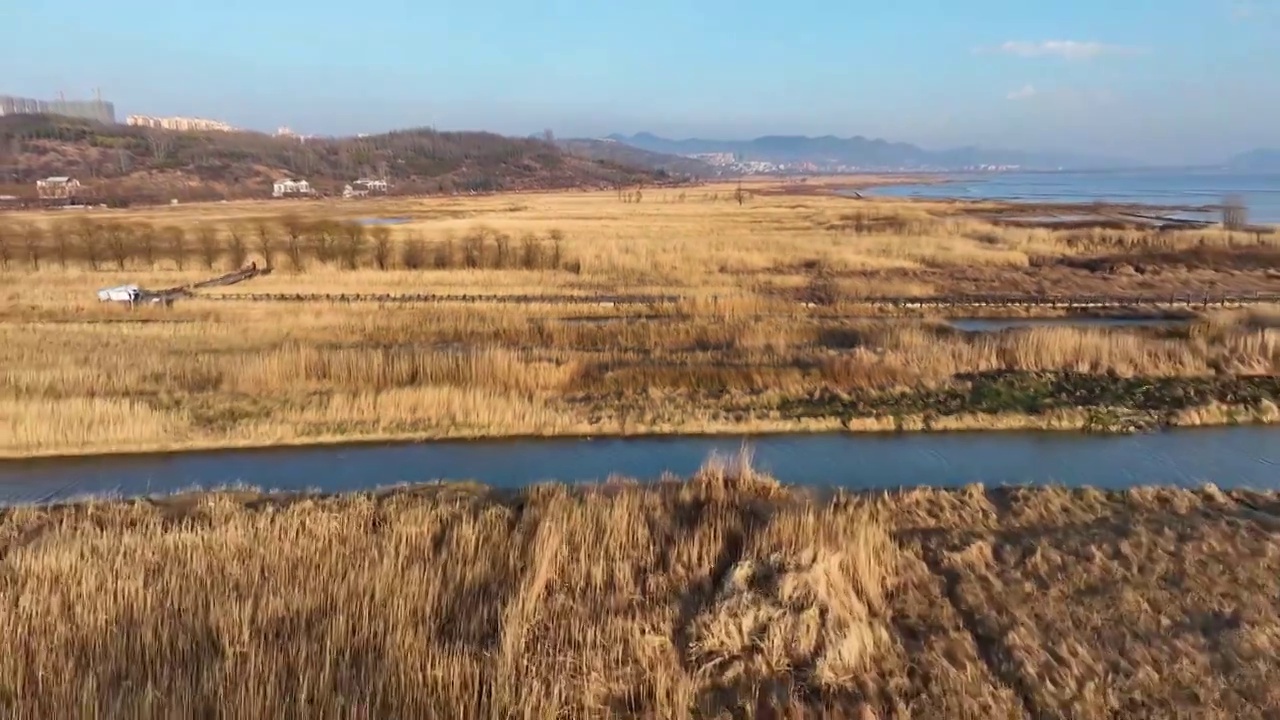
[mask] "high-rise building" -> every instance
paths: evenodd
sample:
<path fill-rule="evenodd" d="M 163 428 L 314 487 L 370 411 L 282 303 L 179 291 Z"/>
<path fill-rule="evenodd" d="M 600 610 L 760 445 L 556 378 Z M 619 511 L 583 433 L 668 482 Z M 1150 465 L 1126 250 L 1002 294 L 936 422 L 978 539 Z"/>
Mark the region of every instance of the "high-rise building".
<path fill-rule="evenodd" d="M 201 118 L 171 117 L 155 117 L 139 115 L 129 115 L 126 119 L 127 125 L 183 131 L 209 131 L 232 132 L 236 129 L 225 122 Z"/>
<path fill-rule="evenodd" d="M 0 96 L 0 116 L 30 114 L 54 114 L 87 119 L 109 124 L 116 124 L 114 103 L 100 99 L 86 100 L 69 100 L 61 99 L 49 101 L 11 96 Z"/>
<path fill-rule="evenodd" d="M 32 99 L 7 96 L 0 96 L 0 116 L 24 114 L 42 114 L 48 112 L 48 103 L 44 101 L 40 101 Z"/>

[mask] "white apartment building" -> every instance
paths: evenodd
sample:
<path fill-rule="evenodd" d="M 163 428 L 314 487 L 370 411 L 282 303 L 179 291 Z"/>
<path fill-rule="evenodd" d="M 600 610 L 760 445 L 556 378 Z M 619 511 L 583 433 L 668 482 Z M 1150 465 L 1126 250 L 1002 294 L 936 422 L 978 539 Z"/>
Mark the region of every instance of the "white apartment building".
<path fill-rule="evenodd" d="M 221 121 L 200 118 L 178 117 L 156 117 L 141 115 L 129 115 L 126 119 L 126 125 L 180 131 L 206 131 L 231 132 L 237 130 L 233 126 Z"/>

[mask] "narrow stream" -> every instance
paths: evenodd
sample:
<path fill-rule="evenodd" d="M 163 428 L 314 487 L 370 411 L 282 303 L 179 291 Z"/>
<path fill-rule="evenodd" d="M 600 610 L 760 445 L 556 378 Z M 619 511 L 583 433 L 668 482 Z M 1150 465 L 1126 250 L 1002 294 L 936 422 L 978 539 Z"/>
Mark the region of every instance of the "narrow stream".
<path fill-rule="evenodd" d="M 1107 329 L 1137 327 L 1178 327 L 1187 325 L 1190 321 L 1185 319 L 1175 318 L 1131 317 L 1069 317 L 1043 318 L 949 318 L 945 322 L 952 327 L 967 332 L 997 332 L 1010 329 L 1045 327 L 1075 327 Z"/>
<path fill-rule="evenodd" d="M 313 447 L 0 462 L 0 503 L 56 502 L 87 495 L 138 496 L 241 483 L 269 490 L 349 491 L 440 479 L 473 480 L 509 488 L 544 480 L 599 481 L 613 474 L 645 480 L 660 478 L 665 471 L 683 476 L 693 473 L 711 453 L 732 454 L 748 443 L 757 467 L 788 483 L 861 489 L 912 486 L 951 486 L 980 481 L 989 485 L 1050 483 L 1115 488 L 1151 484 L 1196 486 L 1210 481 L 1222 487 L 1280 488 L 1280 426 L 1251 426 L 1181 430 L 1124 436 L 1065 433 L 981 432 L 937 434 L 804 434 L 752 437 L 693 437 L 609 439 L 552 439 Z"/>

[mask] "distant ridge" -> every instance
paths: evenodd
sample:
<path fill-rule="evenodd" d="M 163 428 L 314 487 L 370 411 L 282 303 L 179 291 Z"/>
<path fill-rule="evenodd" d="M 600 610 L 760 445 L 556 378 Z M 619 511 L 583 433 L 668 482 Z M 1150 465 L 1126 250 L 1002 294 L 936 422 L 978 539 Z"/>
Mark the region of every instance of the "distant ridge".
<path fill-rule="evenodd" d="M 1235 155 L 1227 160 L 1227 167 L 1234 170 L 1256 172 L 1280 172 L 1280 149 L 1266 148 L 1260 148 Z"/>
<path fill-rule="evenodd" d="M 251 132 L 185 132 L 109 124 L 52 115 L 0 115 L 0 184 L 0 194 L 33 193 L 36 179 L 66 174 L 89 182 L 100 197 L 128 198 L 132 202 L 158 202 L 270 196 L 274 179 L 300 176 L 324 194 L 341 194 L 344 185 L 362 176 L 389 179 L 395 192 L 440 194 L 566 188 L 599 188 L 664 180 L 651 170 L 573 155 L 545 140 L 510 138 L 487 132 L 441 132 L 423 127 L 355 137 L 298 139 Z"/>
<path fill-rule="evenodd" d="M 611 139 L 587 138 L 555 139 L 556 144 L 567 153 L 595 161 L 601 161 L 673 175 L 697 178 L 711 178 L 725 175 L 727 171 L 700 160 L 676 154 L 655 152 Z"/>
<path fill-rule="evenodd" d="M 927 150 L 912 144 L 858 136 L 843 138 L 830 135 L 818 137 L 783 135 L 763 136 L 748 140 L 667 139 L 645 131 L 633 135 L 611 134 L 608 139 L 652 152 L 676 155 L 711 153 L 733 153 L 739 160 L 786 164 L 809 163 L 829 170 L 840 167 L 873 170 L 957 170 L 982 166 L 1018 166 L 1023 169 L 1065 169 L 1080 170 L 1137 167 L 1142 164 L 1126 159 L 1081 154 L 1028 152 L 971 146 L 944 150 Z"/>

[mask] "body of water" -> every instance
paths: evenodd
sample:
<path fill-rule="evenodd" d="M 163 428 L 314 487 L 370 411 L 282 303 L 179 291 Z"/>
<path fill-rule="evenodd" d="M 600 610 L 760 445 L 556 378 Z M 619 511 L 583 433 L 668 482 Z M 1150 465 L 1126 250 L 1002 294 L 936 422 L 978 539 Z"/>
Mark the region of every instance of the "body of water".
<path fill-rule="evenodd" d="M 668 472 L 683 476 L 693 473 L 711 453 L 732 454 L 748 443 L 757 467 L 788 483 L 861 489 L 912 486 L 955 486 L 978 481 L 989 485 L 1049 483 L 1115 488 L 1146 484 L 1194 486 L 1210 481 L 1223 487 L 1280 488 L 1280 427 L 1250 426 L 1185 430 L 1121 436 L 1056 433 L 986 432 L 931 434 L 798 434 L 749 438 L 707 437 L 519 440 L 296 448 L 0 462 L 0 503 L 54 502 L 90 495 L 140 496 L 241 483 L 269 490 L 348 491 L 439 479 L 480 481 L 493 486 L 514 487 L 545 480 L 600 481 L 614 474 L 644 480 L 656 479 Z"/>
<path fill-rule="evenodd" d="M 406 217 L 387 217 L 385 218 L 362 218 L 355 221 L 359 224 L 367 226 L 388 225 L 396 225 L 405 224 L 412 222 L 412 218 Z"/>
<path fill-rule="evenodd" d="M 1174 171 L 1133 171 L 1129 172 L 1032 172 L 985 173 L 953 176 L 950 182 L 915 185 L 893 185 L 873 188 L 868 191 L 879 196 L 1011 201 L 1049 203 L 1084 203 L 1107 202 L 1173 206 L 1198 206 L 1218 204 L 1229 195 L 1240 195 L 1248 209 L 1249 222 L 1258 223 L 1280 223 L 1280 173 L 1245 173 Z"/>
<path fill-rule="evenodd" d="M 1119 328 L 1134 327 L 1180 327 L 1189 324 L 1191 320 L 1174 318 L 1130 317 L 1052 317 L 1050 318 L 947 318 L 946 323 L 952 327 L 965 332 L 996 332 L 1011 329 L 1046 327 Z"/>

